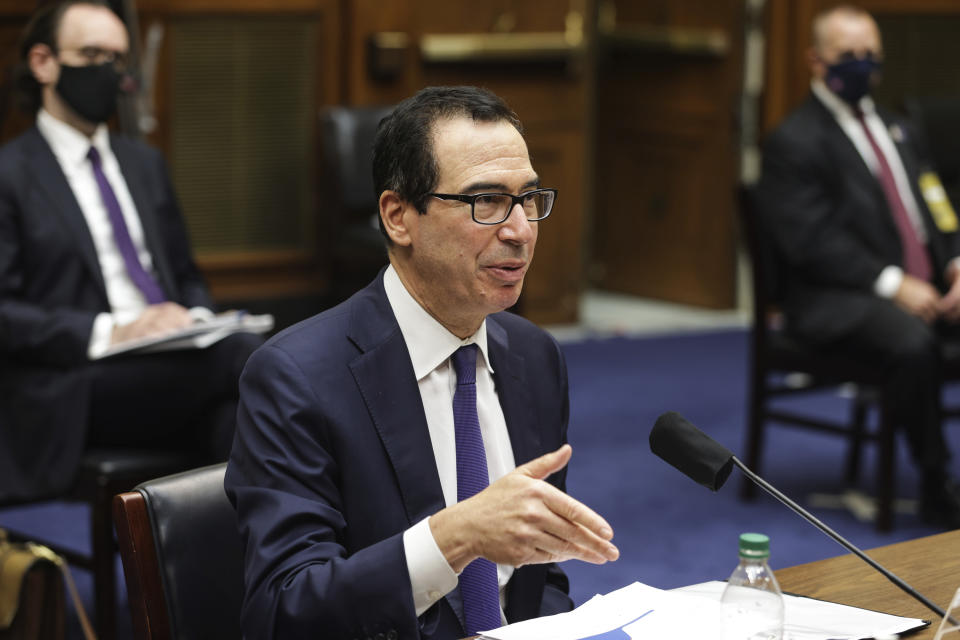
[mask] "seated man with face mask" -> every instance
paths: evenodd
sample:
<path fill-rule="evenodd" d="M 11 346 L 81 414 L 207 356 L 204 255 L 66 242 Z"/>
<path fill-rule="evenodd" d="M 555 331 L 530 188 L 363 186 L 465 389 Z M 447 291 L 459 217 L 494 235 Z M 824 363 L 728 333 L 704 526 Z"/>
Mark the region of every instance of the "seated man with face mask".
<path fill-rule="evenodd" d="M 960 527 L 960 489 L 952 479 L 939 413 L 940 349 L 943 339 L 956 337 L 960 313 L 960 246 L 957 218 L 936 177 L 920 153 L 916 132 L 906 123 L 876 106 L 868 93 L 879 78 L 883 52 L 879 29 L 871 16 L 860 8 L 844 5 L 822 12 L 814 21 L 808 60 L 813 78 L 810 96 L 769 135 L 764 148 L 763 173 L 757 192 L 762 221 L 778 261 L 778 283 L 788 332 L 808 345 L 849 356 L 886 372 L 895 421 L 904 429 L 913 459 L 921 471 L 921 515 L 928 521 L 952 529 Z"/>
<path fill-rule="evenodd" d="M 104 1 L 69 0 L 44 7 L 29 22 L 21 42 L 20 88 L 29 109 L 36 114 L 36 126 L 0 149 L 0 502 L 27 500 L 64 491 L 73 479 L 83 450 L 89 446 L 187 448 L 216 461 L 227 458 L 234 430 L 238 377 L 248 355 L 262 342 L 258 336 L 237 333 L 207 349 L 98 359 L 112 344 L 182 328 L 211 313 L 212 300 L 193 259 L 179 207 L 161 154 L 145 145 L 107 131 L 106 121 L 112 116 L 125 72 L 128 36 L 125 26 Z"/>

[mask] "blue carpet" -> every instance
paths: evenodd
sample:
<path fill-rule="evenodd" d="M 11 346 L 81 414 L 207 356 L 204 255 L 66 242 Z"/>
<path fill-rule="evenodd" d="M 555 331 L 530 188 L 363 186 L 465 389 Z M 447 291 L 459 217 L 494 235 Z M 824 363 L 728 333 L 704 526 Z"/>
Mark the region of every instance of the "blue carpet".
<path fill-rule="evenodd" d="M 736 453 L 742 452 L 746 402 L 747 334 L 742 329 L 641 339 L 619 338 L 589 340 L 563 345 L 570 373 L 571 401 L 570 440 L 574 448 L 568 479 L 568 492 L 604 516 L 612 524 L 621 559 L 600 567 L 574 561 L 565 565 L 577 604 L 637 580 L 662 589 L 727 577 L 737 563 L 737 535 L 747 530 L 770 534 L 774 569 L 846 553 L 844 549 L 765 494 L 749 505 L 738 501 L 739 471 L 716 495 L 699 486 L 650 453 L 647 438 L 654 421 L 663 411 L 676 410 Z M 782 491 L 803 504 L 812 492 L 837 493 L 843 489 L 843 445 L 835 438 L 777 427 L 769 432 L 763 475 Z M 82 506 L 52 503 L 0 510 L 0 524 L 88 548 L 87 514 Z M 893 533 L 881 534 L 841 510 L 813 510 L 815 514 L 863 549 L 936 533 L 913 516 L 897 516 Z M 826 415 L 846 415 L 846 401 L 832 394 L 819 394 L 795 400 Z M 899 496 L 916 497 L 916 475 L 901 445 L 897 475 Z M 92 613 L 92 581 L 86 571 L 73 571 Z M 132 637 L 120 573 L 121 638 Z M 868 447 L 861 486 L 868 492 L 872 487 L 873 451 Z M 960 452 L 960 429 L 948 429 L 952 449 Z M 80 638 L 79 627 L 72 617 L 71 638 Z"/>

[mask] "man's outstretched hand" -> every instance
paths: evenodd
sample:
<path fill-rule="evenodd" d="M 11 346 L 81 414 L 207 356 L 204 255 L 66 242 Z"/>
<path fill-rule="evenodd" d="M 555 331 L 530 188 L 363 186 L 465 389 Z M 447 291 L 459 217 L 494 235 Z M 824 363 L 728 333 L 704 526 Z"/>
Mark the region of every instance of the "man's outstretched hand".
<path fill-rule="evenodd" d="M 618 559 L 619 551 L 610 541 L 613 537 L 612 527 L 593 510 L 544 481 L 552 474 L 564 468 L 572 455 L 571 445 L 566 444 L 558 449 L 518 467 L 472 497 L 442 510 L 430 518 L 430 525 L 434 538 L 453 570 L 458 573 L 475 558 L 483 557 L 496 563 L 519 567 L 523 565 L 565 561 L 571 559 L 600 564 Z"/>

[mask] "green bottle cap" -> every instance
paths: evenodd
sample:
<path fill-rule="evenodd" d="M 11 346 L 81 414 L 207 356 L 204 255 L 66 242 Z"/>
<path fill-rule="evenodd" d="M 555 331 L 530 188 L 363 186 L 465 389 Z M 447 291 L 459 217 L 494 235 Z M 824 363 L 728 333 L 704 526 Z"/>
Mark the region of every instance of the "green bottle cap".
<path fill-rule="evenodd" d="M 766 558 L 770 556 L 769 543 L 769 538 L 767 535 L 758 533 L 742 533 L 739 538 L 739 556 L 746 558 Z"/>

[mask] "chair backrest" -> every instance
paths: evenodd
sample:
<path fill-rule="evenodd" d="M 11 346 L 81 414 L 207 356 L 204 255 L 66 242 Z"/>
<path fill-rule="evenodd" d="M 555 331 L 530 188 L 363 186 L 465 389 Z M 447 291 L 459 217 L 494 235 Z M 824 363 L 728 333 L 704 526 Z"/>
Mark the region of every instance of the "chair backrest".
<path fill-rule="evenodd" d="M 114 499 L 114 514 L 135 634 L 138 639 L 176 639 L 240 638 L 240 612 L 243 588 L 243 553 L 234 511 L 224 492 L 223 481 L 226 464 L 221 463 L 146 482 L 133 491 L 120 494 Z"/>
<path fill-rule="evenodd" d="M 738 189 L 738 198 L 741 229 L 747 248 L 750 259 L 753 305 L 754 333 L 765 333 L 768 315 L 777 298 L 776 264 L 769 244 L 765 243 L 754 188 L 741 184 Z"/>
<path fill-rule="evenodd" d="M 325 205 L 334 209 L 333 214 L 339 218 L 338 225 L 348 225 L 371 220 L 377 210 L 377 199 L 374 189 L 371 167 L 372 148 L 378 126 L 381 120 L 393 110 L 390 106 L 368 107 L 328 107 L 320 113 L 322 141 L 322 182 L 326 186 Z"/>

